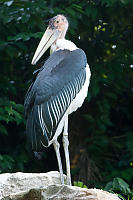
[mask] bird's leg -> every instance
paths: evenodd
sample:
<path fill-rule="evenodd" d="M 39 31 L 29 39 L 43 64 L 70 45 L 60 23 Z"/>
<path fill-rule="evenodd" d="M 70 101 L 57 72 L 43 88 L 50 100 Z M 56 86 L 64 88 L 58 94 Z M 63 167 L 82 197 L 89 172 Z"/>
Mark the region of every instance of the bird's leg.
<path fill-rule="evenodd" d="M 69 152 L 68 148 L 69 144 L 68 135 L 68 115 L 67 117 L 64 124 L 63 140 L 63 144 L 65 156 L 66 164 L 67 178 L 67 184 L 70 185 L 71 185 L 71 181 L 70 166 Z"/>
<path fill-rule="evenodd" d="M 59 168 L 60 176 L 61 180 L 61 184 L 64 184 L 64 179 L 62 165 L 61 161 L 60 150 L 59 152 L 60 145 L 56 139 L 53 143 L 56 154 Z"/>

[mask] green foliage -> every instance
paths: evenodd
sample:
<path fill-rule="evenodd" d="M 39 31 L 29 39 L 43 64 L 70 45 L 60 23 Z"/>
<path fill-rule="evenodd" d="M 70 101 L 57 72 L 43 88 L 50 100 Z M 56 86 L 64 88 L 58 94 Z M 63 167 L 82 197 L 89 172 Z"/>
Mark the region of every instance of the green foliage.
<path fill-rule="evenodd" d="M 107 183 L 104 189 L 105 190 L 111 192 L 117 192 L 115 193 L 119 192 L 120 193 L 119 196 L 121 199 L 125 200 L 125 199 L 124 195 L 125 196 L 129 199 L 127 200 L 132 200 L 133 198 L 133 193 L 129 187 L 129 183 L 128 185 L 125 181 L 120 178 L 114 178 L 113 181 L 108 182 L 110 183 Z"/>
<path fill-rule="evenodd" d="M 85 141 L 86 147 L 89 157 L 96 165 L 102 178 L 102 183 L 94 180 L 94 186 L 102 188 L 109 182 L 113 180 L 110 187 L 125 193 L 128 187 L 120 180 L 123 179 L 131 186 L 133 175 L 133 121 L 132 117 L 133 109 L 132 103 L 133 95 L 133 53 L 132 49 L 133 45 L 133 0 L 92 0 L 88 1 L 70 0 L 54 0 L 47 1 L 45 0 L 34 0 L 30 1 L 22 0 L 2 0 L 0 3 L 0 67 L 0 172 L 27 171 L 45 171 L 49 170 L 51 166 L 42 165 L 35 162 L 28 153 L 25 137 L 25 123 L 23 113 L 23 105 L 24 97 L 32 77 L 32 73 L 36 68 L 30 65 L 35 49 L 46 27 L 45 21 L 57 14 L 61 13 L 67 16 L 70 22 L 70 28 L 68 32 L 67 37 L 84 50 L 88 59 L 92 74 L 90 86 L 84 110 L 82 112 L 86 126 L 81 131 Z M 42 60 L 46 59 L 49 54 L 48 51 Z M 46 164 L 47 155 L 44 159 Z"/>
<path fill-rule="evenodd" d="M 112 193 L 120 193 L 117 195 L 121 198 L 120 199 L 124 200 L 128 199 L 129 200 L 133 200 L 133 193 L 129 187 L 129 183 L 128 185 L 123 179 L 116 177 L 118 178 L 114 178 L 113 181 L 108 182 L 104 188 L 104 190 Z M 83 182 L 79 181 L 76 182 L 75 180 L 73 185 L 79 187 L 84 188 L 88 188 Z M 125 197 L 126 195 L 126 199 Z"/>
<path fill-rule="evenodd" d="M 126 194 L 131 193 L 131 191 L 128 184 L 123 180 L 120 178 L 114 178 L 113 181 L 112 181 L 108 183 L 107 184 L 104 189 L 108 191 L 110 190 L 114 191 L 115 189 L 116 191 L 119 190 L 124 193 Z"/>
<path fill-rule="evenodd" d="M 87 186 L 82 183 L 84 182 L 78 181 L 76 182 L 75 180 L 73 185 L 78 187 L 85 188 L 89 188 Z"/>
<path fill-rule="evenodd" d="M 5 121 L 8 125 L 9 122 L 13 122 L 15 121 L 17 125 L 18 125 L 23 122 L 23 105 L 19 104 L 17 104 L 13 101 L 11 101 L 4 99 L 1 98 L 0 101 L 0 121 L 3 122 Z M 1 124 L 0 123 L 1 130 L 2 128 L 2 133 L 7 134 L 7 132 L 6 127 L 5 127 Z"/>
<path fill-rule="evenodd" d="M 3 172 L 13 171 L 15 165 L 19 165 L 19 162 L 17 163 L 16 164 L 17 160 L 16 156 L 13 156 L 13 154 L 10 154 L 10 148 L 9 146 L 10 142 L 7 143 L 8 145 L 7 147 L 6 143 L 6 140 L 11 137 L 10 136 L 9 125 L 15 123 L 17 127 L 18 126 L 24 123 L 23 114 L 23 105 L 19 104 L 17 104 L 13 101 L 10 101 L 6 98 L 0 98 L 0 135 L 1 139 L 0 152 L 0 173 Z M 20 162 L 24 162 L 26 161 L 22 161 Z M 23 167 L 19 168 L 22 169 L 22 168 Z"/>

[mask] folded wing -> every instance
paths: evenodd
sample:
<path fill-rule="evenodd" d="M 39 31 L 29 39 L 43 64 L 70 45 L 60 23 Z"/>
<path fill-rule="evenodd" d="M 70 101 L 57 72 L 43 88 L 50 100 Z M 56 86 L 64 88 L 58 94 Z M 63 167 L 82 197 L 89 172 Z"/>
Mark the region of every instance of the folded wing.
<path fill-rule="evenodd" d="M 26 128 L 26 132 L 30 142 L 34 151 L 41 151 L 45 145 L 45 147 L 49 146 L 49 142 L 51 141 L 64 114 L 69 107 L 71 103 L 76 96 L 79 92 L 84 84 L 86 79 L 86 65 L 87 63 L 86 56 L 83 50 L 79 49 L 73 51 L 65 50 L 59 50 L 53 53 L 48 59 L 45 63 L 43 67 L 39 69 L 36 73 L 34 82 L 31 85 L 26 95 L 24 104 L 25 108 L 25 116 L 27 120 Z"/>

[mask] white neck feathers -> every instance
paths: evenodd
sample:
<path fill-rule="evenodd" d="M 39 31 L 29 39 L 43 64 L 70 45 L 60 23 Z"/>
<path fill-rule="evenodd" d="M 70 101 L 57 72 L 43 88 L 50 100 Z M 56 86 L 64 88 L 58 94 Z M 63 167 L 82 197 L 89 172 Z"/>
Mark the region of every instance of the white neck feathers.
<path fill-rule="evenodd" d="M 52 45 L 50 49 L 50 54 L 51 54 L 55 51 L 59 50 L 60 49 L 67 49 L 71 51 L 76 50 L 74 49 L 78 49 L 76 45 L 72 42 L 63 38 L 64 39 L 59 39 L 53 44 Z"/>

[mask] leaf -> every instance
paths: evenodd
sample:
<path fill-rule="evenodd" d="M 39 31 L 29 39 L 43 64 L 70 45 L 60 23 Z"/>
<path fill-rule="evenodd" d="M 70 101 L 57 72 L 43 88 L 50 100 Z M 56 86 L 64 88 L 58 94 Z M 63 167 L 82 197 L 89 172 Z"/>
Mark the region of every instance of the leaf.
<path fill-rule="evenodd" d="M 83 188 L 89 188 L 87 186 L 82 183 L 84 182 L 79 181 L 75 182 L 77 181 L 74 181 L 74 186 L 80 187 Z"/>
<path fill-rule="evenodd" d="M 118 198 L 119 197 L 121 198 L 119 199 L 126 200 L 122 195 L 118 194 Z"/>
<path fill-rule="evenodd" d="M 34 38 L 41 38 L 42 37 L 44 33 L 42 32 L 36 32 L 38 33 L 33 33 L 30 35 Z"/>
<path fill-rule="evenodd" d="M 4 125 L 0 124 L 0 133 L 2 133 L 6 135 L 8 135 L 8 133 L 6 127 Z"/>
<path fill-rule="evenodd" d="M 6 110 L 9 115 L 13 114 L 12 110 L 12 106 L 8 106 L 8 108 L 6 105 L 5 110 L 5 112 Z"/>
<path fill-rule="evenodd" d="M 8 123 L 9 120 L 8 120 L 6 116 L 4 116 L 0 115 L 0 121 L 6 121 Z"/>
<path fill-rule="evenodd" d="M 8 43 L 4 41 L 0 41 L 0 50 L 3 50 L 8 44 Z"/>
<path fill-rule="evenodd" d="M 0 153 L 0 161 L 4 160 L 3 159 L 3 157 Z"/>
<path fill-rule="evenodd" d="M 11 6 L 13 2 L 13 0 L 9 0 L 11 1 L 6 1 L 4 4 L 4 5 Z"/>
<path fill-rule="evenodd" d="M 119 189 L 125 193 L 131 193 L 131 191 L 129 187 L 129 184 L 128 184 L 123 180 L 120 178 L 115 178 L 113 182 L 114 187 L 118 188 L 116 187 L 121 188 Z"/>
<path fill-rule="evenodd" d="M 20 33 L 15 36 L 8 36 L 8 40 L 10 41 L 14 40 L 15 41 L 23 40 L 26 41 L 30 39 L 31 35 L 31 33 L 30 33 L 22 32 L 24 33 Z"/>
<path fill-rule="evenodd" d="M 123 179 L 119 178 L 114 178 L 113 181 L 112 181 L 108 183 L 107 184 L 104 189 L 104 190 L 111 191 L 109 190 L 116 191 L 120 191 L 125 194 L 131 194 L 131 191 L 129 187 L 129 183 L 128 185 Z"/>
<path fill-rule="evenodd" d="M 26 14 L 22 16 L 22 23 L 24 23 L 24 24 L 28 22 L 30 17 L 30 14 Z"/>
<path fill-rule="evenodd" d="M 23 120 L 22 116 L 16 111 L 14 110 L 12 110 L 13 115 L 14 113 L 16 123 L 17 123 L 18 126 Z"/>

